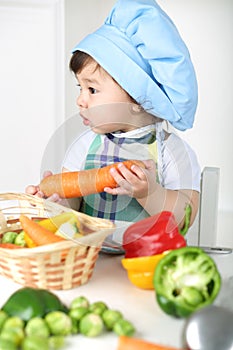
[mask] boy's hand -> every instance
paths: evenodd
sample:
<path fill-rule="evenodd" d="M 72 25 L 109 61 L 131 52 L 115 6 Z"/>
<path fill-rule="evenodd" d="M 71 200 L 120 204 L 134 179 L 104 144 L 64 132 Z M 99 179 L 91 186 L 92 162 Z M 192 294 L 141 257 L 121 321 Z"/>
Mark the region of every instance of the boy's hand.
<path fill-rule="evenodd" d="M 146 197 L 147 196 L 155 190 L 156 186 L 156 166 L 154 160 L 147 160 L 143 161 L 145 165 L 145 169 L 143 169 L 137 165 L 133 165 L 130 170 L 125 167 L 124 164 L 120 163 L 117 169 L 113 168 L 109 171 L 118 185 L 118 187 L 113 189 L 108 187 L 104 188 L 105 192 L 114 195 L 127 195 L 133 197 L 137 199 Z"/>
<path fill-rule="evenodd" d="M 41 192 L 38 185 L 28 185 L 25 190 L 26 193 L 32 195 L 34 195 L 41 198 L 46 198 L 46 197 L 42 191 Z M 53 202 L 61 202 L 61 199 L 58 194 L 54 193 L 54 194 L 47 198 L 49 200 Z M 51 171 L 45 171 L 43 175 L 43 178 L 47 177 L 53 174 L 52 173 Z"/>

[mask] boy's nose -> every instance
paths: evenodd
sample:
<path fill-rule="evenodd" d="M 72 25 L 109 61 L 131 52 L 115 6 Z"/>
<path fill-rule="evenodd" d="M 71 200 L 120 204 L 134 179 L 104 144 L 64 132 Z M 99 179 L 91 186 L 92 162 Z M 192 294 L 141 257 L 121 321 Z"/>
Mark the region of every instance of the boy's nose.
<path fill-rule="evenodd" d="M 77 98 L 76 103 L 78 107 L 87 108 L 88 106 L 87 98 L 86 100 L 85 97 L 82 95 L 84 94 L 80 94 Z"/>

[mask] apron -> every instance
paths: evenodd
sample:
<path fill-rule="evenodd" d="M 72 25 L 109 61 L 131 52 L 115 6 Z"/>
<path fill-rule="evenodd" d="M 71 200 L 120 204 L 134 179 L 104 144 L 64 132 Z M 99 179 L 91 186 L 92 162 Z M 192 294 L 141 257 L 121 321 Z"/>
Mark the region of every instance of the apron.
<path fill-rule="evenodd" d="M 103 135 L 97 134 L 89 148 L 85 163 L 85 169 L 98 168 L 117 162 L 121 162 L 125 160 L 134 159 L 142 160 L 153 159 L 157 166 L 157 146 L 155 126 L 147 126 L 139 130 L 127 133 L 117 134 L 107 134 Z M 115 220 L 135 222 L 140 220 L 149 216 L 142 206 L 138 203 L 136 199 L 125 195 L 111 195 L 104 192 L 101 193 L 84 196 L 81 205 L 80 211 L 91 216 L 108 219 L 114 222 Z M 156 181 L 159 182 L 158 174 L 155 173 Z M 126 134 L 131 136 L 129 137 L 125 137 Z"/>

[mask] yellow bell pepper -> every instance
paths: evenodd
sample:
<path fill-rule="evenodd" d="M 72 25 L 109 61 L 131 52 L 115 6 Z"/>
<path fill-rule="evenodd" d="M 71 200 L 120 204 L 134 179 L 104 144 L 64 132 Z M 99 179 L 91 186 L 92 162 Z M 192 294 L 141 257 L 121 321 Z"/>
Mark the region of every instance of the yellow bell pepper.
<path fill-rule="evenodd" d="M 165 252 L 151 256 L 147 256 L 132 258 L 123 258 L 121 262 L 122 262 L 123 267 L 127 270 L 128 277 L 131 282 L 131 283 L 140 288 L 145 289 L 149 289 L 153 290 L 154 289 L 153 282 L 153 277 L 154 271 L 158 263 L 164 256 L 169 251 L 165 251 Z"/>
<path fill-rule="evenodd" d="M 45 219 L 42 220 L 38 222 L 40 225 L 44 227 L 50 231 L 55 233 L 62 224 L 72 219 L 76 222 L 77 227 L 80 229 L 80 224 L 76 215 L 72 212 L 64 212 L 64 213 Z"/>
<path fill-rule="evenodd" d="M 33 241 L 28 235 L 27 233 L 23 231 L 24 233 L 24 238 L 26 243 L 26 247 L 31 248 L 36 247 L 36 245 Z"/>

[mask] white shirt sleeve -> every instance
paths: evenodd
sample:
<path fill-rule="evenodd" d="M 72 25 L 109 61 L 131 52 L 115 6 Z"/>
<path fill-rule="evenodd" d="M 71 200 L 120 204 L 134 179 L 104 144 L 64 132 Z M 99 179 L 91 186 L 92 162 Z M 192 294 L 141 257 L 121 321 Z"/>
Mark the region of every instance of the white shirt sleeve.
<path fill-rule="evenodd" d="M 90 130 L 84 132 L 74 140 L 67 150 L 63 161 L 63 167 L 70 171 L 76 171 L 83 170 L 85 166 L 85 162 L 87 154 L 87 153 L 92 142 L 96 135 L 95 133 L 94 133 Z"/>
<path fill-rule="evenodd" d="M 199 164 L 195 153 L 189 145 L 183 140 L 175 134 L 171 134 L 168 139 L 163 142 L 163 146 L 161 148 L 161 155 L 162 165 L 160 169 L 161 182 L 164 187 L 168 189 L 176 190 L 183 189 L 192 189 L 200 192 L 200 186 L 201 172 Z"/>

